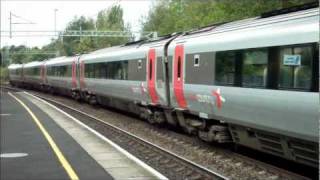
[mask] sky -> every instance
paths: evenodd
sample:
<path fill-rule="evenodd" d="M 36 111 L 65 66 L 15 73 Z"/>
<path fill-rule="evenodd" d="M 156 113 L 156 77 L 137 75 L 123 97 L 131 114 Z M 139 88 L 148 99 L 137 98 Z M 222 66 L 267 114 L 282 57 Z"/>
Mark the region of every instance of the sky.
<path fill-rule="evenodd" d="M 37 46 L 41 47 L 49 43 L 53 37 L 46 36 L 28 37 L 11 37 L 13 38 L 6 37 L 10 34 L 2 31 L 9 31 L 10 27 L 9 17 L 11 11 L 14 16 L 12 16 L 12 23 L 35 23 L 33 24 L 12 24 L 12 31 L 54 31 L 55 23 L 55 9 L 57 9 L 56 14 L 56 30 L 63 30 L 72 19 L 76 16 L 81 16 L 81 15 L 95 19 L 99 11 L 110 7 L 116 4 L 120 4 L 124 12 L 124 19 L 125 23 L 130 23 L 133 31 L 138 31 L 141 29 L 140 22 L 142 17 L 146 17 L 155 0 L 82 0 L 78 1 L 70 0 L 61 1 L 47 0 L 34 0 L 36 1 L 22 0 L 19 1 L 15 0 L 1 0 L 1 40 L 1 47 L 9 45 L 25 45 L 31 47 Z M 21 18 L 14 17 L 16 16 L 21 17 Z"/>

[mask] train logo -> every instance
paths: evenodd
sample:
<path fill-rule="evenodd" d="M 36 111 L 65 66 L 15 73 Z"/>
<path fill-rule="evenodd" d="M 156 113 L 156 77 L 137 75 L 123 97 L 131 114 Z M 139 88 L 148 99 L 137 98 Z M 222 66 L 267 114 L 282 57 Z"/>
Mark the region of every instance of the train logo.
<path fill-rule="evenodd" d="M 222 108 L 222 103 L 224 103 L 226 101 L 224 97 L 221 95 L 221 91 L 219 87 L 217 90 L 213 90 L 211 93 L 211 95 L 199 94 L 192 94 L 189 96 L 190 100 L 198 101 L 198 102 L 202 103 L 206 103 L 212 106 L 212 108 L 215 104 L 219 110 L 220 109 Z"/>
<path fill-rule="evenodd" d="M 216 91 L 212 91 L 212 95 L 216 97 L 216 104 L 218 109 L 221 109 L 222 107 L 222 102 L 224 102 L 227 100 L 223 99 L 225 98 L 221 96 L 220 88 L 219 87 Z"/>

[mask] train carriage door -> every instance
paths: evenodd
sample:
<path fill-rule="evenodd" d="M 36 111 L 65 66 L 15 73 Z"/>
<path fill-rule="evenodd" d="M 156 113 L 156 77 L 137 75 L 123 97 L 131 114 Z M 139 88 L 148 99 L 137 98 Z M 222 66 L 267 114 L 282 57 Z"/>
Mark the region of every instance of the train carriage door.
<path fill-rule="evenodd" d="M 45 64 L 43 64 L 42 67 L 42 76 L 43 80 L 42 80 L 45 85 L 47 82 L 47 69 Z"/>
<path fill-rule="evenodd" d="M 183 87 L 184 81 L 183 83 L 184 75 L 184 46 L 182 45 L 177 45 L 175 48 L 174 62 L 173 69 L 173 83 L 174 93 L 177 103 L 179 107 L 185 109 L 187 106 L 186 100 L 185 100 Z"/>
<path fill-rule="evenodd" d="M 72 63 L 71 70 L 72 68 L 72 88 L 77 88 L 76 77 L 76 63 L 77 59 L 75 59 Z"/>
<path fill-rule="evenodd" d="M 156 71 L 155 73 L 156 67 L 156 54 L 155 49 L 150 49 L 148 53 L 148 62 L 147 71 L 148 89 L 151 100 L 152 103 L 154 104 L 158 103 L 158 98 L 155 85 L 156 79 L 155 80 L 156 76 L 155 78 Z"/>
<path fill-rule="evenodd" d="M 85 88 L 84 75 L 85 77 L 85 66 L 84 61 L 79 60 L 80 62 L 80 87 L 81 89 Z"/>
<path fill-rule="evenodd" d="M 45 66 L 43 65 L 41 65 L 40 71 L 40 75 L 42 83 L 44 84 L 45 82 L 45 68 L 44 70 Z"/>

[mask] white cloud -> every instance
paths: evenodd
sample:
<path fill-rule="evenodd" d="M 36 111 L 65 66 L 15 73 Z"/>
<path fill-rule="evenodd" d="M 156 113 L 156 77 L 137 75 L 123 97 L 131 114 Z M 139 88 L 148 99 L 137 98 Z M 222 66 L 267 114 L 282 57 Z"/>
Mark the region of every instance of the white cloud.
<path fill-rule="evenodd" d="M 124 19 L 126 23 L 130 23 L 133 31 L 140 31 L 140 20 L 142 16 L 147 16 L 149 10 L 154 0 L 143 0 L 109 1 L 104 1 L 1 1 L 1 31 L 5 31 L 9 30 L 9 17 L 10 11 L 15 14 L 26 19 L 36 23 L 37 24 L 16 24 L 12 25 L 12 30 L 17 31 L 54 31 L 54 9 L 58 9 L 56 16 L 57 16 L 57 30 L 63 30 L 66 26 L 74 17 L 83 15 L 87 17 L 95 18 L 100 10 L 106 9 L 114 4 L 120 4 L 124 11 Z M 42 46 L 49 43 L 52 37 L 43 36 L 45 37 L 14 37 L 11 39 L 8 37 L 1 37 L 1 47 L 8 45 L 20 45 L 22 44 L 30 47 L 33 46 Z M 25 22 L 17 18 L 13 17 L 11 22 Z"/>

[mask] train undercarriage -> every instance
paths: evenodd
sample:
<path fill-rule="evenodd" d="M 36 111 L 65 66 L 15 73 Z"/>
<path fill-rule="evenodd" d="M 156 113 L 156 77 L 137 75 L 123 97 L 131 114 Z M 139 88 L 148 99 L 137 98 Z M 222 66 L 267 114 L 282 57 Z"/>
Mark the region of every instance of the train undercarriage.
<path fill-rule="evenodd" d="M 156 106 L 144 104 L 140 102 L 132 102 L 112 97 L 108 97 L 94 94 L 90 92 L 80 91 L 74 88 L 70 93 L 57 88 L 34 86 L 27 84 L 19 87 L 26 87 L 39 90 L 46 92 L 67 95 L 78 101 L 81 100 L 93 105 L 97 105 L 97 104 L 114 108 L 133 113 L 137 115 L 151 124 L 167 124 L 174 127 L 181 128 L 185 133 L 198 136 L 202 140 L 207 142 L 224 143 L 230 143 L 244 146 L 287 159 L 314 167 L 318 167 L 319 153 L 319 149 L 318 144 L 313 142 L 286 136 L 240 125 L 227 123 L 218 120 L 201 118 L 184 110 L 177 110 L 170 108 Z M 12 85 L 16 86 L 19 84 L 13 83 Z"/>

